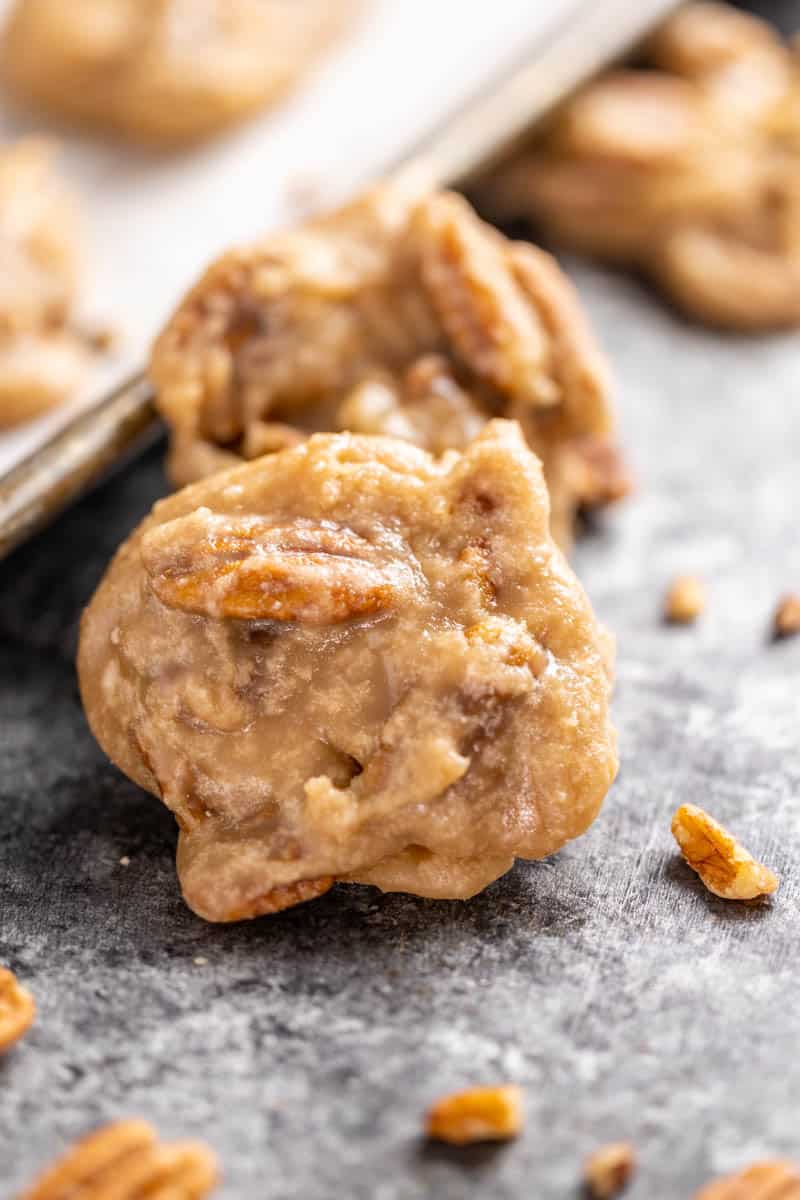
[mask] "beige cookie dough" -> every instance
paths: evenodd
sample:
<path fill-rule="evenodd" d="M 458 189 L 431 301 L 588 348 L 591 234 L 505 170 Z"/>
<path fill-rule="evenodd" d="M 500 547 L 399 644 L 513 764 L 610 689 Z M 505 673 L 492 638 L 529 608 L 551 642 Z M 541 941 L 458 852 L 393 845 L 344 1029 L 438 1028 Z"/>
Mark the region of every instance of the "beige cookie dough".
<path fill-rule="evenodd" d="M 645 49 L 642 69 L 615 70 L 597 80 L 564 106 L 544 136 L 483 186 L 480 203 L 497 219 L 528 217 L 558 243 L 645 271 L 687 313 L 711 324 L 743 330 L 769 329 L 800 324 L 800 55 L 759 19 L 718 2 L 690 4 L 672 16 Z"/>
<path fill-rule="evenodd" d="M 3 72 L 7 84 L 19 98 L 66 118 L 154 143 L 188 141 L 212 134 L 274 100 L 288 89 L 353 15 L 359 0 L 18 0 L 6 25 L 3 48 Z"/>
<path fill-rule="evenodd" d="M 91 353 L 84 336 L 72 329 L 71 319 L 80 273 L 80 229 L 75 204 L 53 169 L 53 147 L 38 138 L 27 138 L 0 148 L 0 428 L 13 426 L 55 407 L 74 392 L 85 376 Z"/>
<path fill-rule="evenodd" d="M 126 774 L 172 809 L 180 826 L 178 872 L 187 903 L 209 921 L 230 921 L 274 911 L 325 892 L 336 879 L 436 897 L 468 898 L 510 868 L 515 858 L 542 858 L 583 832 L 595 817 L 616 771 L 615 735 L 609 717 L 608 645 L 579 584 L 549 534 L 547 493 L 540 466 L 514 422 L 492 421 L 467 448 L 436 458 L 406 441 L 349 434 L 318 434 L 302 444 L 203 480 L 162 501 L 120 549 L 83 618 L 78 662 L 82 697 L 91 727 L 104 750 Z"/>
<path fill-rule="evenodd" d="M 569 542 L 576 508 L 602 505 L 625 494 L 630 482 L 616 446 L 605 364 L 569 283 L 551 258 L 533 246 L 511 242 L 479 220 L 464 199 L 449 193 L 419 195 L 414 189 L 386 184 L 330 216 L 227 254 L 215 262 L 184 300 L 153 348 L 151 371 L 159 407 L 171 431 L 171 473 L 182 484 L 220 468 L 295 443 L 312 432 L 346 430 L 400 437 L 435 453 L 466 446 L 492 416 L 518 419 L 529 443 L 541 457 L 552 497 L 554 532 L 563 545 Z"/>

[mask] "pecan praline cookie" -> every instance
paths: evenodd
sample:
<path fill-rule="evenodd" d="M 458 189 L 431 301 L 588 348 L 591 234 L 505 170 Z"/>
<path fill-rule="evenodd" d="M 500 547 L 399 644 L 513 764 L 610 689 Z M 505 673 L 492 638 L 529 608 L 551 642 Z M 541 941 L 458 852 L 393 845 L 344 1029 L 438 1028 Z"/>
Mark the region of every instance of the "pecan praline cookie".
<path fill-rule="evenodd" d="M 549 533 L 547 492 L 540 467 L 514 422 L 494 421 L 463 452 L 449 451 L 439 458 L 400 440 L 347 434 L 314 436 L 300 445 L 203 480 L 160 502 L 119 551 L 83 617 L 78 662 L 82 696 L 90 724 L 102 748 L 127 775 L 172 808 L 180 827 L 177 868 L 188 905 L 210 921 L 230 921 L 274 911 L 325 892 L 338 879 L 433 897 L 468 898 L 509 869 L 516 857 L 541 859 L 584 831 L 594 818 L 616 772 L 616 742 L 609 716 L 609 644 L 581 587 Z"/>
<path fill-rule="evenodd" d="M 294 443 L 316 431 L 344 431 L 400 437 L 435 453 L 465 447 L 491 417 L 515 418 L 542 461 L 551 496 L 554 533 L 563 546 L 569 544 L 576 509 L 604 505 L 623 496 L 631 483 L 616 445 L 605 362 L 583 316 L 577 296 L 553 259 L 533 246 L 512 242 L 479 220 L 464 199 L 451 193 L 422 193 L 414 183 L 380 185 L 336 213 L 222 256 L 186 296 L 155 345 L 150 369 L 159 407 L 171 432 L 170 468 L 175 481 L 182 484 L 229 465 Z"/>

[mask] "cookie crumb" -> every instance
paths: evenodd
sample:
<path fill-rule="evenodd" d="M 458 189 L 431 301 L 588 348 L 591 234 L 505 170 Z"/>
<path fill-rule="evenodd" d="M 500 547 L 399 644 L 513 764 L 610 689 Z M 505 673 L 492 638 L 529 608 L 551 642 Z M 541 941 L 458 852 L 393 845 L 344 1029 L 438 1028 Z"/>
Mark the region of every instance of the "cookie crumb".
<path fill-rule="evenodd" d="M 737 841 L 733 835 L 702 809 L 692 804 L 684 804 L 678 808 L 673 818 L 671 828 L 683 856 L 690 867 L 698 874 L 708 890 L 724 899 L 747 900 L 774 893 L 779 885 L 779 877 L 758 861 Z"/>
<path fill-rule="evenodd" d="M 664 604 L 664 617 L 667 622 L 677 624 L 691 624 L 700 616 L 706 607 L 707 597 L 705 586 L 701 580 L 693 576 L 679 576 L 674 579 L 666 594 Z"/>
<path fill-rule="evenodd" d="M 791 637 L 800 633 L 800 593 L 791 593 L 782 597 L 777 606 L 773 620 L 773 634 L 776 641 Z"/>
<path fill-rule="evenodd" d="M 595 1200 L 610 1200 L 621 1192 L 627 1185 L 635 1169 L 636 1161 L 633 1146 L 627 1141 L 603 1145 L 589 1155 L 584 1164 L 584 1177 L 588 1194 Z"/>
<path fill-rule="evenodd" d="M 500 1141 L 514 1138 L 520 1133 L 523 1123 L 522 1092 L 518 1086 L 505 1084 L 494 1086 L 472 1088 L 443 1097 L 432 1106 L 426 1117 L 426 1134 L 430 1138 L 456 1145 L 485 1141 Z"/>
<path fill-rule="evenodd" d="M 119 865 L 123 867 L 127 867 L 130 865 L 131 861 L 130 857 L 127 855 L 123 855 L 119 860 Z"/>

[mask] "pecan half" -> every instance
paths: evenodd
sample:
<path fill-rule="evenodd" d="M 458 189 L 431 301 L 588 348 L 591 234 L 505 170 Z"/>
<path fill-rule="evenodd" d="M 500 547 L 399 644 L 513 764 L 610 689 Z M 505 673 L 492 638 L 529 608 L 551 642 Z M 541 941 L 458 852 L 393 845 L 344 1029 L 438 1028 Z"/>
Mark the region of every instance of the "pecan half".
<path fill-rule="evenodd" d="M 215 1156 L 204 1144 L 191 1142 L 160 1145 L 154 1129 L 144 1121 L 125 1120 L 104 1127 L 80 1141 L 39 1178 L 18 1200 L 71 1200 L 79 1195 L 82 1200 L 102 1200 L 113 1195 L 114 1200 L 139 1200 L 145 1196 L 150 1200 L 203 1200 L 218 1182 L 219 1174 Z"/>
<path fill-rule="evenodd" d="M 426 1122 L 427 1137 L 458 1145 L 490 1140 L 507 1140 L 519 1135 L 523 1123 L 522 1090 L 514 1084 L 475 1088 L 452 1094 L 441 1099 L 428 1111 Z"/>
<path fill-rule="evenodd" d="M 31 994 L 19 984 L 14 973 L 5 968 L 0 968 L 0 1053 L 8 1049 L 24 1035 L 33 1022 L 35 1015 L 35 1003 Z"/>
<path fill-rule="evenodd" d="M 142 558 L 153 592 L 165 606 L 198 615 L 228 619 L 290 621 L 322 626 L 374 614 L 391 606 L 397 598 L 402 569 L 379 563 L 372 545 L 350 530 L 333 524 L 300 520 L 276 526 L 264 517 L 215 514 L 205 507 L 149 530 L 142 539 Z"/>
<path fill-rule="evenodd" d="M 584 1177 L 589 1195 L 596 1200 L 610 1200 L 626 1187 L 633 1173 L 636 1163 L 633 1147 L 627 1141 L 601 1146 L 588 1157 L 584 1165 Z"/>
<path fill-rule="evenodd" d="M 695 1200 L 800 1200 L 800 1174 L 794 1164 L 778 1160 L 773 1160 L 754 1164 L 741 1171 L 712 1182 L 696 1193 Z"/>
<path fill-rule="evenodd" d="M 691 624 L 701 615 L 705 608 L 707 599 L 706 590 L 702 581 L 692 576 L 679 576 L 671 583 L 664 600 L 664 619 L 673 624 Z"/>
<path fill-rule="evenodd" d="M 423 203 L 416 218 L 422 238 L 422 276 L 441 324 L 461 356 L 480 377 L 534 406 L 555 404 L 561 398 L 546 371 L 548 348 L 545 332 L 535 308 L 507 270 L 503 251 L 470 217 L 467 203 L 452 195 L 438 195 Z"/>
<path fill-rule="evenodd" d="M 775 892 L 779 885 L 779 878 L 768 868 L 759 862 L 721 825 L 702 809 L 692 804 L 684 804 L 676 812 L 672 821 L 672 832 L 688 865 L 696 872 L 710 891 L 724 899 L 751 899 Z"/>

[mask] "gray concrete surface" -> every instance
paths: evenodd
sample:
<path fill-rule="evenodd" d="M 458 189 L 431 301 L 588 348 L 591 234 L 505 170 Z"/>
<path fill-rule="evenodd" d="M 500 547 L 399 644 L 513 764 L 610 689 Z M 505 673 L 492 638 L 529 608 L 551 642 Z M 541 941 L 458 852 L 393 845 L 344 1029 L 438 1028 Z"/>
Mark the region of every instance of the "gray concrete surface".
<path fill-rule="evenodd" d="M 71 662 L 76 617 L 113 547 L 164 488 L 156 453 L 95 495 L 0 569 L 0 954 L 36 992 L 41 1012 L 32 1034 L 0 1063 L 0 1197 L 11 1197 L 69 1140 L 102 1121 L 130 1113 L 152 1118 L 166 1136 L 198 1136 L 216 1146 L 225 1166 L 222 1200 L 462 1200 L 559 1200 L 577 1195 L 581 1157 L 605 1139 L 632 1138 L 642 1161 L 630 1200 L 688 1198 L 707 1177 L 765 1154 L 800 1154 L 800 923 L 800 640 L 770 645 L 767 626 L 778 594 L 800 582 L 800 338 L 735 339 L 691 329 L 632 282 L 583 266 L 577 277 L 616 366 L 623 432 L 641 480 L 640 493 L 581 544 L 575 561 L 599 610 L 619 636 L 618 720 L 624 766 L 600 819 L 586 837 L 545 864 L 523 864 L 469 904 L 437 903 L 346 887 L 285 916 L 219 929 L 193 918 L 180 901 L 172 863 L 175 835 L 170 816 L 105 763 L 83 723 Z M 669 831 L 670 813 L 684 799 L 706 805 L 784 877 L 773 904 L 732 906 L 709 895 L 676 856 Z M 419 1136 L 421 1113 L 432 1099 L 454 1087 L 498 1080 L 517 1080 L 527 1091 L 527 1129 L 514 1146 L 456 1152 L 424 1145 Z M 700 572 L 712 585 L 708 613 L 696 630 L 666 629 L 658 621 L 661 590 L 677 571 Z"/>

